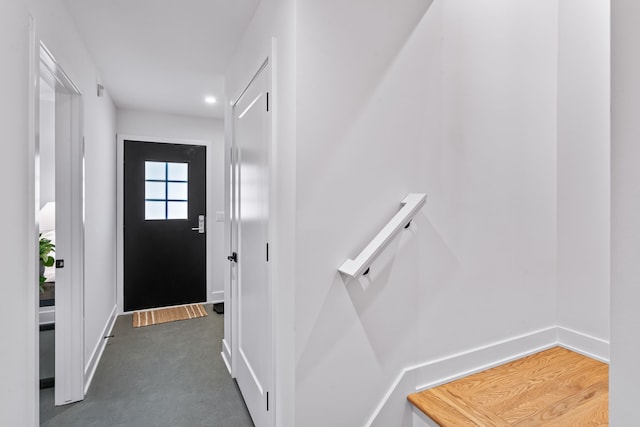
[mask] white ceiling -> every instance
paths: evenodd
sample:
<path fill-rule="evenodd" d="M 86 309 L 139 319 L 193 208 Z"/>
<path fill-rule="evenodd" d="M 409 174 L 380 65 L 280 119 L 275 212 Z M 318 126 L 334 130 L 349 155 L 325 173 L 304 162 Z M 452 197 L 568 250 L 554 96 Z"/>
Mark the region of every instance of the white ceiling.
<path fill-rule="evenodd" d="M 118 107 L 194 116 L 223 118 L 224 114 L 224 74 L 229 61 L 260 0 L 63 0 L 71 13 L 99 71 L 102 82 Z M 215 96 L 219 102 L 213 105 L 204 104 L 205 95 Z"/>

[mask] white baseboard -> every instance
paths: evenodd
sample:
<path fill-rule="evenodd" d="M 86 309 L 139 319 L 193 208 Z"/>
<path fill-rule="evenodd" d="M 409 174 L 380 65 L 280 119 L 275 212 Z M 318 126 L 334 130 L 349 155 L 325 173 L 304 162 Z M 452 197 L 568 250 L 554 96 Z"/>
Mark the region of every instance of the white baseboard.
<path fill-rule="evenodd" d="M 210 303 L 217 303 L 224 302 L 224 291 L 214 291 L 216 292 L 211 292 L 210 297 Z"/>
<path fill-rule="evenodd" d="M 221 355 L 230 375 L 233 377 L 231 367 L 230 361 L 231 359 L 231 352 L 229 347 L 224 339 L 222 341 L 222 345 L 223 349 L 222 350 Z"/>
<path fill-rule="evenodd" d="M 369 427 L 380 427 L 393 425 L 399 427 L 412 427 L 415 420 L 412 407 L 406 400 L 408 395 L 417 391 L 433 387 L 534 353 L 558 345 L 558 335 L 556 326 L 541 330 L 535 331 L 448 356 L 432 360 L 404 369 L 391 386 L 371 417 L 365 425 Z"/>
<path fill-rule="evenodd" d="M 558 328 L 558 343 L 562 346 L 568 349 L 600 361 L 607 363 L 609 363 L 610 358 L 609 347 L 609 342 L 603 340 L 571 329 L 559 326 Z"/>
<path fill-rule="evenodd" d="M 440 385 L 543 350 L 558 345 L 592 358 L 609 363 L 609 342 L 565 327 L 555 326 L 496 342 L 484 346 L 405 368 L 393 383 L 365 425 L 369 427 L 380 427 L 393 425 L 399 427 L 431 426 L 432 421 L 425 416 L 416 413 L 406 399 L 409 394 Z"/>
<path fill-rule="evenodd" d="M 110 335 L 117 318 L 116 311 L 117 313 L 117 303 L 113 308 L 100 337 L 85 368 L 84 379 L 84 393 L 86 394 L 89 388 L 99 362 L 105 349 L 108 338 L 103 338 Z"/>

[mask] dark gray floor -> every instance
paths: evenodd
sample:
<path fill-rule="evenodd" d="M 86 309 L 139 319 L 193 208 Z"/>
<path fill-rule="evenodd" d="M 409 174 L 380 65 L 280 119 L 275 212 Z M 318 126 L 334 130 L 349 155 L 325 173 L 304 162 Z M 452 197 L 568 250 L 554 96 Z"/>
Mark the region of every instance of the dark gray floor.
<path fill-rule="evenodd" d="M 240 427 L 254 427 L 236 384 L 228 373 L 220 354 L 220 350 L 223 333 L 223 316 L 214 313 L 208 305 L 208 317 L 133 329 L 131 315 L 119 316 L 113 331 L 114 337 L 109 340 L 91 386 L 83 402 L 59 407 L 53 407 L 53 389 L 40 390 L 40 409 L 41 425 L 49 427 L 113 427 L 117 426 L 138 427 L 179 427 L 183 426 Z"/>
<path fill-rule="evenodd" d="M 40 379 L 54 378 L 55 374 L 55 329 L 49 330 L 40 330 L 39 334 L 40 356 Z"/>

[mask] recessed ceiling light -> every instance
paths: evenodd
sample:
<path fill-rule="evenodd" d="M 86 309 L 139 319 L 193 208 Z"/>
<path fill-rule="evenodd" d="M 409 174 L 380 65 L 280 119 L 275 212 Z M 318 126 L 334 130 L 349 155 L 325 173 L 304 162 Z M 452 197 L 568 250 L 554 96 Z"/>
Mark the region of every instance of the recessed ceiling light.
<path fill-rule="evenodd" d="M 206 98 L 205 96 L 205 102 L 208 104 L 215 104 L 217 101 L 215 97 L 211 96 L 207 96 Z"/>

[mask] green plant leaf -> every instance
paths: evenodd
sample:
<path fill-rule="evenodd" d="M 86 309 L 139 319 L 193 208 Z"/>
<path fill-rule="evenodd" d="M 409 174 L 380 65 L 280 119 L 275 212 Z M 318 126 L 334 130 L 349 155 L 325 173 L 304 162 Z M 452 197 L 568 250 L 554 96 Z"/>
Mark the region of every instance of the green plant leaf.
<path fill-rule="evenodd" d="M 52 267 L 55 262 L 55 258 L 49 255 L 53 251 L 55 250 L 55 246 L 50 239 L 44 238 L 39 235 L 39 259 L 42 264 L 46 267 Z M 44 292 L 42 285 L 46 279 L 41 275 L 39 279 L 40 292 Z"/>

